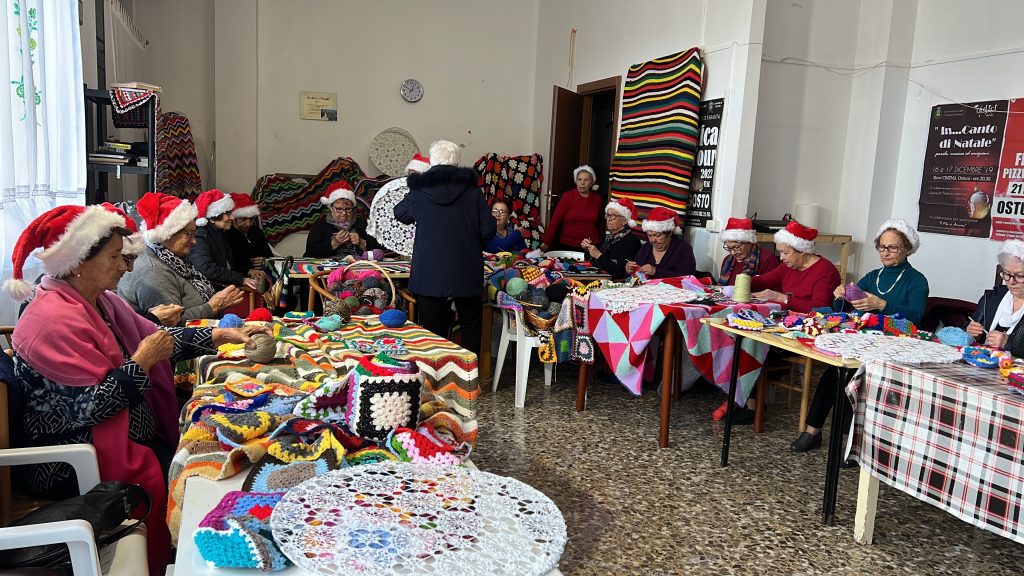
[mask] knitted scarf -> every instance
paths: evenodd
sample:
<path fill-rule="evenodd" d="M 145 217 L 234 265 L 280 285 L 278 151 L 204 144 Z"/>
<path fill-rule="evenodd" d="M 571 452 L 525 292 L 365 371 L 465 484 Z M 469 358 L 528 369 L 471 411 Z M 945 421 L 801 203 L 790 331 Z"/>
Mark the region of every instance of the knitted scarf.
<path fill-rule="evenodd" d="M 738 274 L 744 272 L 751 276 L 756 276 L 759 264 L 760 256 L 760 250 L 756 245 L 750 255 L 743 263 L 743 269 L 736 273 Z M 720 274 L 719 282 L 723 285 L 728 285 L 732 275 L 732 270 L 735 264 L 735 257 L 730 254 L 723 261 Z"/>
<path fill-rule="evenodd" d="M 207 300 L 213 297 L 216 291 L 212 285 L 190 262 L 179 257 L 161 244 L 157 243 L 146 242 L 146 244 L 153 252 L 158 259 L 171 267 L 174 272 L 192 284 L 203 298 Z"/>
<path fill-rule="evenodd" d="M 605 237 L 598 249 L 603 253 L 606 252 L 616 243 L 632 232 L 628 226 L 624 226 L 618 231 L 613 233 L 611 232 L 607 232 Z"/>

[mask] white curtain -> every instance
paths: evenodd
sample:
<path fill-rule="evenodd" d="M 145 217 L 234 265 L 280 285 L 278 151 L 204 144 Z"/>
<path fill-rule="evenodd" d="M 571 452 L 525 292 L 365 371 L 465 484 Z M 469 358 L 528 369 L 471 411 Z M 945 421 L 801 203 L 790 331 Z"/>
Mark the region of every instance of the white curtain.
<path fill-rule="evenodd" d="M 38 215 L 58 205 L 84 204 L 86 177 L 85 129 L 82 61 L 77 0 L 4 0 L 0 21 L 0 139 L 0 285 L 12 275 L 11 253 L 21 231 Z M 18 305 L 4 293 L 0 298 L 0 324 L 14 324 Z M 39 272 L 37 260 L 34 266 L 25 271 L 26 280 L 32 281 Z"/>

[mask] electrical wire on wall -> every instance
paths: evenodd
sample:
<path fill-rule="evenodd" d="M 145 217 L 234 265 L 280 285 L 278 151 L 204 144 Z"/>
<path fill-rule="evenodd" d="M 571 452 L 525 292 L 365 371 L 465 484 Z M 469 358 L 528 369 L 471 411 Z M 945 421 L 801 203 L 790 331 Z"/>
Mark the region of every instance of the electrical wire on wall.
<path fill-rule="evenodd" d="M 574 27 L 570 29 L 569 36 L 568 61 L 568 78 L 566 88 L 573 91 L 574 48 L 577 29 Z"/>

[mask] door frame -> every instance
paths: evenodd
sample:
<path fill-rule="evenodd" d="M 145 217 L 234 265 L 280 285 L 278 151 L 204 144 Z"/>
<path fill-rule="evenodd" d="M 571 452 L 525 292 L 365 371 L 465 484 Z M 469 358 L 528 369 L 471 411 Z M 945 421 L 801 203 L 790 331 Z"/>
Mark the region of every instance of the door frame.
<path fill-rule="evenodd" d="M 583 115 L 581 123 L 580 163 L 589 158 L 589 152 L 591 133 L 590 133 L 592 118 L 593 94 L 614 89 L 613 125 L 612 138 L 613 142 L 612 151 L 612 161 L 617 150 L 618 134 L 620 121 L 622 79 L 621 75 L 615 76 L 577 85 L 576 92 L 583 97 Z"/>

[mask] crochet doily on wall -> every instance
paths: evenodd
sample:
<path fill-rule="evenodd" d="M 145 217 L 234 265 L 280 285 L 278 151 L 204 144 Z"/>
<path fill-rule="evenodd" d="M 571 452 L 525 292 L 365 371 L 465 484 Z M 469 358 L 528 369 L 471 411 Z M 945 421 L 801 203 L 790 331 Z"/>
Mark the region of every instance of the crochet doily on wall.
<path fill-rule="evenodd" d="M 612 313 L 618 313 L 632 311 L 644 304 L 674 304 L 690 302 L 704 297 L 693 291 L 682 289 L 663 283 L 647 284 L 637 287 L 614 288 L 593 293 L 605 304 L 605 309 Z"/>
<path fill-rule="evenodd" d="M 374 238 L 384 247 L 406 257 L 412 257 L 416 230 L 416 226 L 401 223 L 394 216 L 394 208 L 409 192 L 406 178 L 402 177 L 390 181 L 375 194 L 371 205 L 367 227 L 367 233 Z"/>
<path fill-rule="evenodd" d="M 963 356 L 958 349 L 944 344 L 907 337 L 901 337 L 867 333 L 831 333 L 818 336 L 814 342 L 816 348 L 839 355 L 846 359 L 855 359 L 865 363 L 874 360 L 887 360 L 905 364 L 950 363 L 957 362 Z"/>
<path fill-rule="evenodd" d="M 305 482 L 289 491 L 275 508 L 271 520 L 275 540 L 288 558 L 309 573 L 329 575 L 358 574 L 366 576 L 390 574 L 499 575 L 542 575 L 556 567 L 567 540 L 565 521 L 555 504 L 541 492 L 517 480 L 462 467 L 390 462 L 339 469 Z"/>
<path fill-rule="evenodd" d="M 393 127 L 384 130 L 374 137 L 370 146 L 369 157 L 374 166 L 383 173 L 391 177 L 405 176 L 406 167 L 414 155 L 421 152 L 412 134 L 401 128 Z"/>

